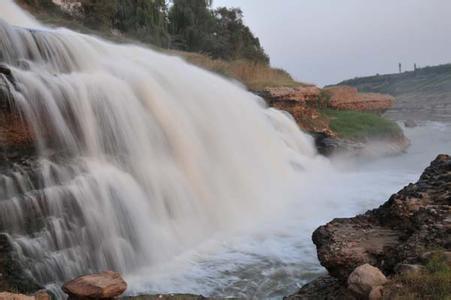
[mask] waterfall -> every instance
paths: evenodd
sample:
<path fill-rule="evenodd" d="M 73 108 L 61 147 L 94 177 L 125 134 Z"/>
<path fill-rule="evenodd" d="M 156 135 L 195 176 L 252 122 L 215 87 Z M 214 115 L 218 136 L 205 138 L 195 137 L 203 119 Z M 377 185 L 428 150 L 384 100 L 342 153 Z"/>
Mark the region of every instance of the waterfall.
<path fill-rule="evenodd" d="M 294 185 L 300 185 L 303 177 L 316 168 L 319 162 L 311 138 L 300 131 L 294 121 L 284 113 L 265 107 L 261 99 L 228 80 L 191 65 L 179 58 L 133 45 L 118 45 L 90 36 L 63 29 L 51 29 L 41 25 L 25 13 L 10 0 L 0 0 L 0 64 L 9 69 L 14 81 L 4 79 L 11 93 L 13 105 L 32 130 L 38 153 L 33 170 L 21 168 L 0 175 L 0 230 L 10 235 L 23 263 L 39 284 L 60 283 L 81 274 L 110 269 L 128 274 L 146 266 L 161 264 L 217 232 L 227 230 L 284 204 Z"/>

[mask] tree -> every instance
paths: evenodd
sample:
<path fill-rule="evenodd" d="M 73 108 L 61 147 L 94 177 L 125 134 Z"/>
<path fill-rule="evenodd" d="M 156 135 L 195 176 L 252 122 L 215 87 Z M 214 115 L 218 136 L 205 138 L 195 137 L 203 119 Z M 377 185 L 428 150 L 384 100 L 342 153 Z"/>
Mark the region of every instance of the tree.
<path fill-rule="evenodd" d="M 265 53 L 260 43 L 259 39 L 255 37 L 249 28 L 243 22 L 243 12 L 238 8 L 233 8 L 229 9 L 225 7 L 221 7 L 214 12 L 216 20 L 218 22 L 216 35 L 221 39 L 220 47 L 215 50 L 219 51 L 214 55 L 227 59 L 245 59 L 267 64 L 269 63 L 269 58 Z"/>
<path fill-rule="evenodd" d="M 211 49 L 214 38 L 214 28 L 216 24 L 214 15 L 210 9 L 211 1 L 201 0 L 174 0 L 168 16 L 169 20 L 169 31 L 172 36 L 172 46 L 178 49 L 197 52 L 207 52 Z"/>
<path fill-rule="evenodd" d="M 168 8 L 166 0 L 122 0 L 118 2 L 114 19 L 114 27 L 123 32 L 129 33 L 140 39 L 158 46 L 165 47 L 169 47 L 168 18 L 167 20 Z"/>
<path fill-rule="evenodd" d="M 112 21 L 116 11 L 117 0 L 81 0 L 81 12 L 84 17 L 83 22 L 88 26 L 92 28 L 112 28 Z"/>

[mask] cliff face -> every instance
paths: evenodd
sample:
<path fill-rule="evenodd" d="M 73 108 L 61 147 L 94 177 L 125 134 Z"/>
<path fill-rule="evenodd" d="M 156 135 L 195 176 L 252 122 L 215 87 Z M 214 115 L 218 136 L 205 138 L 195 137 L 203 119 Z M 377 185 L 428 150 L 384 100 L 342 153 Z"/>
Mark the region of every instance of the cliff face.
<path fill-rule="evenodd" d="M 277 109 L 289 112 L 293 117 L 301 128 L 306 131 L 312 133 L 322 134 L 329 137 L 336 137 L 335 133 L 330 129 L 328 119 L 319 113 L 318 108 L 321 96 L 321 89 L 315 86 L 300 86 L 295 88 L 287 87 L 266 88 L 260 95 L 267 101 L 268 105 Z"/>

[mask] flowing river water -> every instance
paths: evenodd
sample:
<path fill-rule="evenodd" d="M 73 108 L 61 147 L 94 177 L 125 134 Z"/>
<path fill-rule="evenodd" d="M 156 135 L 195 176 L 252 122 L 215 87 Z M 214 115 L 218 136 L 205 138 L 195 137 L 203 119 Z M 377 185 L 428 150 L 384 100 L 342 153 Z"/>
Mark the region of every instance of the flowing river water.
<path fill-rule="evenodd" d="M 338 159 L 330 161 L 316 154 L 311 137 L 299 130 L 291 118 L 284 113 L 265 107 L 260 99 L 225 79 L 190 65 L 180 59 L 131 45 L 117 45 L 64 29 L 50 29 L 41 25 L 9 0 L 0 0 L 0 63 L 11 70 L 14 84 L 2 77 L 8 85 L 13 105 L 30 125 L 37 139 L 38 167 L 33 174 L 18 170 L 0 177 L 0 231 L 8 234 L 29 274 L 62 297 L 59 287 L 64 281 L 82 274 L 110 269 L 123 273 L 129 284 L 128 294 L 182 292 L 248 298 L 277 298 L 295 291 L 302 283 L 324 272 L 318 263 L 310 237 L 316 227 L 334 217 L 350 216 L 381 204 L 391 194 L 418 177 L 424 167 L 440 152 L 449 152 L 451 127 L 444 123 L 427 122 L 406 131 L 413 144 L 407 153 L 399 156 L 367 160 Z M 30 211 L 37 222 L 28 223 Z"/>
<path fill-rule="evenodd" d="M 317 227 L 337 217 L 350 217 L 381 205 L 393 194 L 409 183 L 416 182 L 424 169 L 438 153 L 451 153 L 451 123 L 428 121 L 420 123 L 417 128 L 403 128 L 412 144 L 406 153 L 394 156 L 369 159 L 338 159 L 333 161 L 335 172 L 322 174 L 306 185 L 300 183 L 300 198 L 289 205 L 276 216 L 272 215 L 235 234 L 217 236 L 189 251 L 164 267 L 146 270 L 149 277 L 140 275 L 130 276 L 132 290 L 139 294 L 143 292 L 191 292 L 221 297 L 225 296 L 258 299 L 280 299 L 284 296 L 296 292 L 302 285 L 320 275 L 325 274 L 325 270 L 320 266 L 316 256 L 316 249 L 311 240 L 311 234 Z"/>

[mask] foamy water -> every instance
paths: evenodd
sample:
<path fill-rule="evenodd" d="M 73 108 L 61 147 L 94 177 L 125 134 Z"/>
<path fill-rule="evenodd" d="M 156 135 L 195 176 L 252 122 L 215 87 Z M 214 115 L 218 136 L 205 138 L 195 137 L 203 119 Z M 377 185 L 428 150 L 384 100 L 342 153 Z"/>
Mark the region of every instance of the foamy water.
<path fill-rule="evenodd" d="M 300 193 L 298 200 L 293 202 L 277 215 L 273 215 L 255 224 L 254 228 L 231 235 L 218 235 L 167 264 L 164 268 L 149 269 L 145 273 L 129 277 L 132 294 L 167 292 L 188 292 L 221 297 L 240 297 L 248 299 L 279 299 L 296 291 L 302 285 L 325 272 L 316 258 L 316 250 L 311 240 L 311 235 L 314 229 L 336 217 L 350 217 L 377 207 L 386 201 L 393 194 L 409 183 L 417 181 L 421 173 L 438 154 L 451 152 L 451 123 L 425 122 L 415 129 L 405 128 L 406 134 L 412 143 L 406 154 L 372 160 L 351 160 L 334 162 L 339 173 L 324 174 Z"/>

